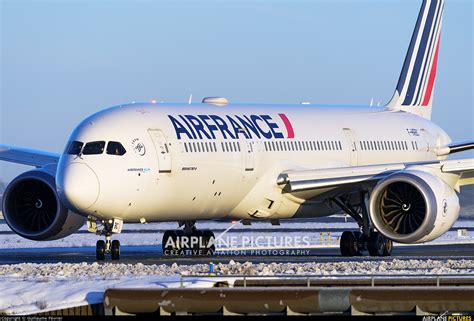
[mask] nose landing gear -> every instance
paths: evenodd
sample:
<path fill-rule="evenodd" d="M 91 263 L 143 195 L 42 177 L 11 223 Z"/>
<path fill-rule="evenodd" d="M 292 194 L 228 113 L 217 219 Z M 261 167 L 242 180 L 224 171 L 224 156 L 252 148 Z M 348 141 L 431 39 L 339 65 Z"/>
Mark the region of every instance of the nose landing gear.
<path fill-rule="evenodd" d="M 105 260 L 105 255 L 110 254 L 112 260 L 120 260 L 120 242 L 117 240 L 111 240 L 113 234 L 116 233 L 116 234 L 120 233 L 122 228 L 123 222 L 117 219 L 110 220 L 104 221 L 106 220 L 101 221 L 103 229 L 97 229 L 97 219 L 89 217 L 87 223 L 88 231 L 100 236 L 105 236 L 105 240 L 98 240 L 96 244 L 96 258 L 99 262 Z"/>

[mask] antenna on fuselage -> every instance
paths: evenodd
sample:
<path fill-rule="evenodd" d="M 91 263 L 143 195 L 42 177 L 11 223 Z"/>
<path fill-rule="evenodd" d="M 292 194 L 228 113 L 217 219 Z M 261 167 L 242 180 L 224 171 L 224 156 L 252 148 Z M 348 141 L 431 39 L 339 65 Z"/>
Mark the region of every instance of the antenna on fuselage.
<path fill-rule="evenodd" d="M 191 104 L 192 102 L 192 96 L 194 95 L 190 94 L 188 101 L 188 104 Z"/>

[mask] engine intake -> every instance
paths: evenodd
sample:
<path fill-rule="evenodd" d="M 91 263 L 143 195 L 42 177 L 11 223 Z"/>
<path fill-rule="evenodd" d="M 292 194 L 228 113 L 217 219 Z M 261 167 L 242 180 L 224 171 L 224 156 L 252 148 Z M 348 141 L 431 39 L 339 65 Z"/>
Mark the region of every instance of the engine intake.
<path fill-rule="evenodd" d="M 86 218 L 75 213 L 67 209 L 60 201 L 57 195 L 54 176 L 47 172 L 42 170 L 33 170 L 22 174 L 16 178 L 10 183 L 5 191 L 3 199 L 3 215 L 6 222 L 15 233 L 25 238 L 33 240 L 52 240 L 61 238 L 70 235 L 79 229 L 85 223 Z"/>
<path fill-rule="evenodd" d="M 459 200 L 454 190 L 441 179 L 427 172 L 416 170 L 408 170 L 395 173 L 380 181 L 373 190 L 370 200 L 370 214 L 372 222 L 379 232 L 398 243 L 419 243 L 433 240 L 451 228 L 459 216 Z"/>
<path fill-rule="evenodd" d="M 380 215 L 385 226 L 393 232 L 405 235 L 415 232 L 422 224 L 425 218 L 427 206 L 422 194 L 415 186 L 405 182 L 396 182 L 387 186 L 381 195 L 380 204 Z"/>

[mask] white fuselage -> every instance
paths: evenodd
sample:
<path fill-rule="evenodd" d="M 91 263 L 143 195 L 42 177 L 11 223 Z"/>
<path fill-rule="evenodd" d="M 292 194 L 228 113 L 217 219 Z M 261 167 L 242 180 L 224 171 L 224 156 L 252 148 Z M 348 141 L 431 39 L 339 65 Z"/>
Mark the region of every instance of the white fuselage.
<path fill-rule="evenodd" d="M 126 151 L 122 156 L 105 153 L 89 155 L 83 154 L 77 155 L 63 154 L 58 165 L 56 179 L 59 194 L 69 207 L 81 213 L 107 219 L 117 217 L 127 222 L 192 220 L 237 218 L 248 219 L 278 219 L 299 216 L 324 216 L 339 211 L 326 202 L 330 191 L 324 191 L 309 201 L 285 194 L 276 184 L 278 174 L 286 170 L 340 167 L 409 162 L 431 161 L 438 159 L 435 149 L 450 142 L 448 135 L 432 122 L 412 114 L 371 107 L 326 107 L 307 105 L 234 105 L 218 106 L 206 104 L 130 104 L 104 110 L 84 120 L 72 133 L 70 140 L 85 143 L 96 141 L 114 141 L 122 144 Z"/>

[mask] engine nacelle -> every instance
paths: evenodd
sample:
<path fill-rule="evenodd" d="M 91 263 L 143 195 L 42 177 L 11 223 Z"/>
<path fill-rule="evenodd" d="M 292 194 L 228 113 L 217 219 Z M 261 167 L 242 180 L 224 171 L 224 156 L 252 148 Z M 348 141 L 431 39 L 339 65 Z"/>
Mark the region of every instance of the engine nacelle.
<path fill-rule="evenodd" d="M 458 218 L 460 209 L 459 200 L 455 191 L 440 178 L 430 173 L 418 170 L 408 170 L 395 173 L 383 179 L 375 186 L 370 199 L 370 215 L 373 224 L 379 232 L 396 242 L 403 243 L 420 243 L 430 241 L 440 236 L 450 229 Z"/>
<path fill-rule="evenodd" d="M 65 237 L 77 231 L 86 222 L 86 217 L 76 214 L 65 207 L 60 201 L 57 194 L 54 176 L 44 170 L 38 169 L 23 173 L 14 179 L 7 187 L 4 193 L 2 205 L 4 218 L 6 222 L 13 231 L 22 237 L 33 240 L 53 240 Z"/>

